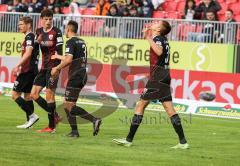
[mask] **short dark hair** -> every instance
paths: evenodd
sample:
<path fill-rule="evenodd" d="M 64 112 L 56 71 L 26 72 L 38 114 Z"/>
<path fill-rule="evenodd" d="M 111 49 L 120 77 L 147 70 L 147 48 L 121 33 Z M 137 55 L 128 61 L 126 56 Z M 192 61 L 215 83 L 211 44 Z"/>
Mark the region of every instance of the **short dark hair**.
<path fill-rule="evenodd" d="M 40 15 L 41 18 L 46 17 L 53 17 L 53 11 L 48 9 L 45 9 L 41 11 L 41 17 Z"/>
<path fill-rule="evenodd" d="M 171 24 L 170 26 L 169 22 L 163 20 L 162 23 L 162 24 L 164 28 L 165 29 L 161 30 L 161 34 L 162 36 L 166 36 L 171 30 Z"/>
<path fill-rule="evenodd" d="M 76 21 L 70 20 L 67 25 L 70 26 L 71 31 L 75 33 L 77 33 L 78 29 L 78 23 Z"/>
<path fill-rule="evenodd" d="M 20 17 L 19 21 L 23 21 L 25 25 L 26 24 L 30 24 L 32 28 L 33 22 L 33 21 L 31 17 L 27 16 L 24 17 Z"/>
<path fill-rule="evenodd" d="M 227 8 L 229 9 L 225 10 L 228 11 L 232 13 L 233 14 L 234 14 L 232 9 Z"/>

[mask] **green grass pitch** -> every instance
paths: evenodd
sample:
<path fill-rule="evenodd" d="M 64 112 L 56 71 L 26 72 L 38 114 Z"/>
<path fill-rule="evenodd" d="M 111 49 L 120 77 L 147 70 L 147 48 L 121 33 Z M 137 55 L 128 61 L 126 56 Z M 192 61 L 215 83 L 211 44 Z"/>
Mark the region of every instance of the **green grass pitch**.
<path fill-rule="evenodd" d="M 103 124 L 100 132 L 97 137 L 92 137 L 92 124 L 85 124 L 79 125 L 80 139 L 72 139 L 65 136 L 70 130 L 68 124 L 59 124 L 56 134 L 42 134 L 36 133 L 36 130 L 45 127 L 47 123 L 47 116 L 45 112 L 35 105 L 36 113 L 40 116 L 40 120 L 33 128 L 26 130 L 22 129 L 18 129 L 14 126 L 21 124 L 25 121 L 25 115 L 9 97 L 0 97 L 0 166 L 32 166 L 36 165 L 47 166 L 72 166 L 93 165 L 102 166 L 129 165 L 138 166 L 142 165 L 153 166 L 157 165 L 166 166 L 196 165 L 211 166 L 209 165 L 224 166 L 239 165 L 240 161 L 240 120 L 226 119 L 194 116 L 190 119 L 189 115 L 181 115 L 182 121 L 185 131 L 185 133 L 191 148 L 187 150 L 174 150 L 169 148 L 177 143 L 177 137 L 171 125 L 167 119 L 165 113 L 146 111 L 144 122 L 140 127 L 136 136 L 133 146 L 129 148 L 115 145 L 112 141 L 113 138 L 120 138 L 125 137 L 129 129 L 129 121 L 133 114 L 132 110 L 120 109 L 103 120 Z M 87 110 L 93 110 L 95 106 L 84 105 Z M 155 117 L 155 121 L 150 120 Z"/>

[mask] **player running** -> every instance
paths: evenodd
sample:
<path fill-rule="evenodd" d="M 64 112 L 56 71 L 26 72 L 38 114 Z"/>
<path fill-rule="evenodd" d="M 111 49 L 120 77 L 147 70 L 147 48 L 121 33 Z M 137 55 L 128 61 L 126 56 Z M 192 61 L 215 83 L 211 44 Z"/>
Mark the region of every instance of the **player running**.
<path fill-rule="evenodd" d="M 67 136 L 76 138 L 80 136 L 79 135 L 76 120 L 76 116 L 79 116 L 93 123 L 93 134 L 94 136 L 98 134 L 101 123 L 101 119 L 97 118 L 90 114 L 81 107 L 76 106 L 76 102 L 79 96 L 80 92 L 86 83 L 87 81 L 86 65 L 87 63 L 87 48 L 85 42 L 81 39 L 77 37 L 78 26 L 77 22 L 73 21 L 69 21 L 66 27 L 65 32 L 67 38 L 69 39 L 66 44 L 65 56 L 61 56 L 56 53 L 51 59 L 58 59 L 62 60 L 60 64 L 53 68 L 51 73 L 53 77 L 57 77 L 61 69 L 69 65 L 68 77 L 68 81 L 66 89 L 65 94 L 64 108 L 68 119 L 68 121 L 72 130 Z"/>
<path fill-rule="evenodd" d="M 58 76 L 56 76 L 53 80 L 51 77 L 51 69 L 59 64 L 61 62 L 58 60 L 52 60 L 51 57 L 55 52 L 55 51 L 59 53 L 57 54 L 62 54 L 62 52 L 63 40 L 61 31 L 57 28 L 53 26 L 53 13 L 50 9 L 46 9 L 41 12 L 41 15 L 42 27 L 36 30 L 36 40 L 39 44 L 41 49 L 42 55 L 42 66 L 40 71 L 36 77 L 34 81 L 34 84 L 31 92 L 31 96 L 34 100 L 36 102 L 48 113 L 48 117 L 49 121 L 48 127 L 45 128 L 41 130 L 38 130 L 38 132 L 43 132 L 54 133 L 55 131 L 56 123 L 58 123 L 59 119 L 56 112 L 55 111 L 56 107 L 55 98 L 55 92 L 57 85 L 58 80 Z M 46 100 L 39 95 L 41 91 L 45 86 L 46 88 Z"/>
<path fill-rule="evenodd" d="M 17 126 L 17 128 L 23 128 L 25 129 L 30 127 L 39 120 L 39 118 L 34 112 L 34 105 L 32 100 L 31 99 L 30 94 L 33 84 L 34 79 L 38 72 L 38 58 L 39 52 L 38 45 L 34 44 L 34 40 L 35 36 L 33 32 L 32 31 L 32 26 L 33 22 L 32 18 L 28 17 L 21 17 L 19 21 L 18 26 L 20 32 L 25 34 L 24 40 L 22 44 L 22 56 L 20 60 L 14 68 L 13 71 L 14 75 L 17 76 L 16 80 L 14 83 L 14 85 L 12 93 L 12 99 L 18 104 L 21 109 L 25 111 L 27 119 L 27 121 L 22 125 Z M 21 97 L 22 93 L 24 93 L 24 98 Z"/>
<path fill-rule="evenodd" d="M 126 146 L 131 146 L 135 134 L 143 118 L 144 111 L 147 106 L 151 100 L 159 100 L 162 104 L 164 108 L 171 120 L 171 122 L 179 138 L 180 143 L 173 147 L 172 148 L 176 149 L 180 148 L 181 149 L 187 149 L 189 146 L 185 138 L 180 118 L 176 112 L 173 106 L 171 93 L 170 89 L 170 85 L 171 79 L 169 69 L 170 47 L 166 36 L 171 30 L 170 24 L 166 21 L 161 21 L 152 24 L 150 29 L 146 29 L 142 32 L 144 32 L 144 36 L 150 44 L 150 78 L 145 88 L 147 90 L 142 93 L 140 101 L 137 103 L 134 116 L 133 115 L 132 121 L 129 132 L 126 138 L 122 139 L 113 139 L 113 141 L 119 145 Z"/>

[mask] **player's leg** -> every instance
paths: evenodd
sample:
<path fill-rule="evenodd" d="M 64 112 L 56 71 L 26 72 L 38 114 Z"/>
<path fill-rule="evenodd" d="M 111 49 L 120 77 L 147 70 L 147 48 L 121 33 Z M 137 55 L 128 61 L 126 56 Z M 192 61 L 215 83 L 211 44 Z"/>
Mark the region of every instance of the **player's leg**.
<path fill-rule="evenodd" d="M 82 76 L 81 76 L 78 78 L 71 78 L 67 85 L 65 93 L 65 101 L 69 102 L 73 102 L 76 103 L 77 99 L 78 101 L 79 94 L 86 83 L 87 81 L 87 76 L 85 72 L 83 70 Z M 87 112 L 84 108 L 78 106 L 77 107 L 75 103 L 71 108 L 70 110 L 70 114 L 73 116 L 79 116 L 93 123 L 93 136 L 95 136 L 98 134 L 100 126 L 102 122 L 103 121 L 99 118 L 95 117 Z"/>
<path fill-rule="evenodd" d="M 29 107 L 29 112 L 28 117 L 29 115 L 29 120 L 27 124 L 27 128 L 28 128 L 34 125 L 39 119 L 38 114 L 37 116 L 34 112 L 34 106 L 30 93 L 24 93 L 24 99 Z M 31 90 L 27 91 L 28 92 Z"/>
<path fill-rule="evenodd" d="M 46 91 L 46 99 L 49 112 L 48 115 L 49 123 L 48 127 L 52 129 L 55 129 L 56 125 L 55 120 L 55 112 L 56 108 L 55 95 L 55 89 L 51 89 L 47 88 Z"/>
<path fill-rule="evenodd" d="M 42 108 L 47 112 L 49 112 L 48 109 L 47 103 L 45 99 L 39 95 L 42 90 L 46 85 L 46 70 L 41 70 L 37 75 L 34 81 L 33 86 L 31 92 L 31 98 Z"/>
<path fill-rule="evenodd" d="M 187 143 L 184 133 L 181 123 L 181 120 L 179 116 L 176 112 L 173 105 L 172 101 L 166 101 L 162 103 L 164 108 L 166 111 L 171 120 L 171 122 L 179 138 L 179 143 L 178 145 L 173 147 L 173 148 L 177 148 L 186 149 L 190 146 Z"/>
<path fill-rule="evenodd" d="M 78 129 L 77 125 L 77 121 L 76 116 L 72 116 L 70 113 L 70 111 L 75 104 L 76 106 L 76 103 L 74 102 L 65 101 L 64 104 L 64 108 L 69 124 L 71 128 L 71 132 L 68 134 L 67 135 L 68 137 L 72 137 L 76 138 L 79 137 Z"/>
<path fill-rule="evenodd" d="M 135 109 L 135 113 L 132 119 L 132 120 L 129 132 L 126 138 L 127 139 L 113 139 L 114 142 L 120 145 L 127 146 L 131 146 L 133 139 L 136 133 L 138 128 L 142 121 L 145 108 L 148 106 L 149 102 L 150 101 L 146 100 L 140 99 L 140 100 L 137 104 Z"/>

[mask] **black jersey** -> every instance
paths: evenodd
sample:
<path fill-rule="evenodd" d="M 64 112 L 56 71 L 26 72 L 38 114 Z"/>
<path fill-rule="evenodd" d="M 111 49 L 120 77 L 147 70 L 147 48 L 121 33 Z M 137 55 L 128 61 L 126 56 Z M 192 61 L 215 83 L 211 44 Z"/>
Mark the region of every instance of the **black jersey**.
<path fill-rule="evenodd" d="M 36 30 L 36 42 L 37 40 L 39 44 L 41 49 L 42 55 L 42 69 L 50 69 L 56 66 L 60 63 L 60 60 L 53 60 L 52 61 L 51 56 L 54 55 L 56 51 L 59 55 L 62 55 L 62 51 L 63 41 L 61 30 L 55 27 L 52 27 L 51 30 L 50 30 L 46 32 L 42 29 L 44 28 L 40 28 Z"/>
<path fill-rule="evenodd" d="M 36 44 L 34 43 L 35 35 L 31 32 L 27 34 L 26 35 L 22 44 L 22 57 L 25 54 L 26 50 L 27 47 L 31 47 L 33 48 L 31 56 L 22 66 L 21 69 L 21 73 L 32 72 L 37 72 L 38 68 L 38 61 L 39 49 L 38 44 Z"/>
<path fill-rule="evenodd" d="M 68 74 L 70 79 L 79 76 L 81 77 L 83 73 L 84 72 L 86 71 L 87 55 L 87 48 L 85 43 L 84 40 L 81 39 L 77 37 L 73 37 L 67 41 L 66 44 L 66 49 L 65 54 L 73 56 L 72 62 L 69 67 L 69 72 Z"/>
<path fill-rule="evenodd" d="M 163 50 L 162 55 L 157 55 L 151 47 L 150 50 L 150 66 L 152 72 L 153 70 L 156 66 L 158 66 L 162 67 L 166 69 L 169 68 L 170 52 L 170 47 L 168 41 L 166 37 L 158 36 L 157 36 L 153 38 L 153 40 L 157 45 L 162 46 Z"/>

